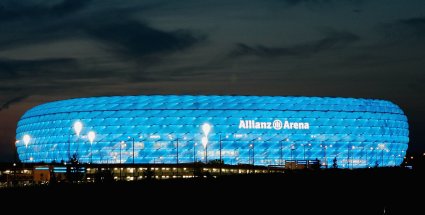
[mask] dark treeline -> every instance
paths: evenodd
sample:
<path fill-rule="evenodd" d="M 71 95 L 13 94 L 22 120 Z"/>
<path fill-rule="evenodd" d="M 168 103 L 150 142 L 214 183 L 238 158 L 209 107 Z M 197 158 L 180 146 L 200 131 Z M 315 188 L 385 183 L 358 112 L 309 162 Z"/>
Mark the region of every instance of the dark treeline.
<path fill-rule="evenodd" d="M 28 202 L 42 204 L 57 203 L 61 204 L 66 203 L 78 208 L 80 204 L 89 204 L 88 209 L 94 211 L 104 211 L 117 210 L 136 211 L 148 209 L 174 211 L 189 211 L 202 209 L 206 211 L 216 211 L 251 212 L 257 210 L 265 212 L 279 211 L 294 212 L 289 214 L 333 213 L 340 214 L 406 214 L 410 212 L 416 212 L 422 205 L 421 200 L 424 193 L 424 178 L 421 170 L 414 171 L 404 168 L 373 168 L 353 170 L 331 169 L 298 171 L 288 171 L 283 174 L 254 174 L 223 176 L 215 178 L 176 179 L 158 180 L 153 179 L 134 182 L 114 182 L 94 184 L 52 184 L 47 186 L 11 188 L 0 190 L 0 196 L 9 197 L 11 201 L 16 198 L 25 198 Z M 97 202 L 101 202 L 100 206 Z"/>

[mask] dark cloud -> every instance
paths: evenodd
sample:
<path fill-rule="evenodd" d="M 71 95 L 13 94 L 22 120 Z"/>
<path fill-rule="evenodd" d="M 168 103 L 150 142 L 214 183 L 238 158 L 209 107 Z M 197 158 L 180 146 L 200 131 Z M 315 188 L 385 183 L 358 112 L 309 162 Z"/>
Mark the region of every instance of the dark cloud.
<path fill-rule="evenodd" d="M 363 1 L 365 0 L 344 0 L 346 1 L 338 0 L 281 0 L 288 5 L 293 6 L 303 4 L 314 4 L 318 5 L 331 3 L 342 2 L 346 2 L 354 4 L 361 3 L 365 2 Z"/>
<path fill-rule="evenodd" d="M 2 92 L 6 92 L 10 96 L 21 98 L 32 95 L 42 94 L 48 94 L 59 91 L 65 94 L 71 91 L 83 92 L 83 89 L 88 86 L 96 87 L 113 83 L 116 80 L 122 80 L 129 77 L 125 75 L 121 74 L 121 78 L 115 71 L 94 69 L 90 70 L 86 68 L 82 68 L 77 60 L 69 58 L 62 58 L 60 59 L 21 60 L 7 59 L 0 59 L 0 82 L 2 86 L 0 89 Z M 9 104 L 9 98 L 3 98 L 2 104 Z M 102 82 L 98 82 L 99 79 L 105 80 Z M 12 103 L 16 100 L 12 99 Z"/>
<path fill-rule="evenodd" d="M 145 24 L 132 20 L 112 20 L 105 23 L 99 22 L 94 22 L 89 25 L 84 25 L 84 30 L 91 36 L 110 45 L 114 52 L 119 53 L 123 53 L 129 56 L 142 56 L 160 53 L 165 53 L 182 50 L 193 45 L 198 42 L 203 40 L 204 37 L 195 35 L 189 31 L 179 30 L 171 32 L 167 32 L 155 29 Z"/>
<path fill-rule="evenodd" d="M 60 16 L 70 13 L 75 12 L 84 8 L 89 4 L 91 0 L 66 0 L 61 3 L 53 6 L 50 8 L 49 9 L 49 13 Z"/>
<path fill-rule="evenodd" d="M 268 57 L 291 56 L 304 56 L 313 54 L 329 50 L 336 49 L 340 49 L 345 47 L 361 39 L 355 34 L 348 32 L 336 32 L 334 31 L 329 33 L 325 38 L 315 41 L 303 44 L 299 44 L 294 46 L 286 47 L 267 47 L 262 45 L 252 46 L 247 45 L 242 43 L 237 44 L 235 50 L 232 51 L 230 55 L 233 56 L 240 56 L 253 55 L 261 57 Z"/>
<path fill-rule="evenodd" d="M 425 37 L 425 17 L 416 17 L 418 18 L 403 19 L 398 22 L 410 30 L 414 36 L 418 37 L 423 38 Z"/>
<path fill-rule="evenodd" d="M 147 24 L 133 18 L 133 14 L 149 7 L 121 7 L 113 10 L 111 9 L 96 10 L 83 13 L 80 11 L 89 5 L 89 1 L 77 1 L 69 0 L 62 3 L 51 6 L 32 5 L 23 5 L 3 6 L 3 15 L 4 20 L 0 22 L 0 26 L 6 27 L 9 25 L 14 25 L 9 31 L 3 33 L 0 37 L 0 47 L 9 49 L 56 40 L 71 38 L 89 38 L 102 42 L 110 47 L 107 51 L 117 53 L 124 54 L 128 57 L 137 57 L 159 53 L 168 53 L 185 49 L 192 46 L 198 42 L 204 40 L 206 36 L 196 35 L 188 30 L 180 29 L 172 31 L 163 31 L 152 27 Z M 16 19 L 20 19 L 20 22 L 10 22 Z"/>
<path fill-rule="evenodd" d="M 60 17 L 77 11 L 82 9 L 91 2 L 88 0 L 67 0 L 54 4 L 50 5 L 38 3 L 34 3 L 30 1 L 23 2 L 19 1 L 15 1 L 4 1 L 0 3 L 0 23 L 13 20 L 24 19 L 49 18 L 53 18 L 52 16 Z"/>
<path fill-rule="evenodd" d="M 422 30 L 424 29 L 425 23 L 425 17 L 420 17 L 418 18 L 403 19 L 399 21 L 399 22 L 406 25 L 416 28 L 420 28 Z"/>
<path fill-rule="evenodd" d="M 75 69 L 76 60 L 70 59 L 52 59 L 30 60 L 26 60 L 4 59 L 0 59 L 0 80 L 9 80 L 7 79 L 19 80 L 30 77 L 34 78 L 41 77 L 45 79 L 50 77 L 51 73 L 60 73 L 65 70 L 60 68 L 71 68 Z M 68 77 L 62 77 L 65 78 L 70 78 Z M 68 75 L 72 75 L 71 73 Z"/>
<path fill-rule="evenodd" d="M 9 29 L 0 33 L 0 48 L 5 49 L 9 49 L 19 47 L 24 47 L 28 45 L 40 43 L 47 41 L 57 40 L 75 34 L 75 28 L 72 27 L 74 22 L 78 22 L 78 18 L 75 18 L 75 14 L 86 7 L 90 1 L 78 0 L 67 0 L 56 3 L 49 3 L 51 4 L 29 1 L 4 1 L 0 3 L 0 29 Z"/>
<path fill-rule="evenodd" d="M 144 21 L 134 18 L 134 14 L 156 6 L 152 4 L 138 5 L 117 4 L 115 9 L 108 6 L 102 5 L 103 1 L 81 1 L 67 0 L 59 3 L 40 4 L 9 1 L 1 3 L 0 10 L 0 28 L 9 29 L 0 34 L 0 50 L 10 50 L 36 45 L 45 44 L 47 49 L 52 41 L 65 41 L 69 39 L 87 40 L 102 44 L 90 59 L 76 55 L 41 58 L 27 59 L 0 58 L 0 90 L 10 93 L 15 97 L 24 95 L 45 94 L 60 91 L 65 94 L 76 89 L 81 90 L 85 87 L 90 88 L 110 86 L 121 83 L 152 82 L 165 78 L 170 73 L 158 74 L 149 73 L 148 68 L 161 63 L 162 58 L 174 52 L 182 51 L 206 39 L 205 36 L 182 29 L 166 31 L 154 28 Z M 108 55 L 108 59 L 104 59 L 104 55 Z"/>
<path fill-rule="evenodd" d="M 332 0 L 285 0 L 283 1 L 290 5 L 297 5 L 301 3 L 328 3 L 334 1 Z"/>
<path fill-rule="evenodd" d="M 384 35 L 384 38 L 390 41 L 395 42 L 402 42 L 400 41 L 409 42 L 413 41 L 416 42 L 420 42 L 421 44 L 425 44 L 425 17 L 415 17 L 413 18 L 401 19 L 391 22 L 382 24 L 377 26 L 378 32 Z"/>
<path fill-rule="evenodd" d="M 253 55 L 263 57 L 272 57 L 290 55 L 294 55 L 298 54 L 295 52 L 289 48 L 282 48 L 278 47 L 273 48 L 267 47 L 260 45 L 254 46 L 250 46 L 246 44 L 242 43 L 237 43 L 236 46 L 235 50 L 232 51 L 231 56 L 236 56 Z"/>
<path fill-rule="evenodd" d="M 3 109 L 8 109 L 11 104 L 20 102 L 29 96 L 20 96 L 18 97 L 17 97 L 10 99 L 6 101 L 0 105 L 0 111 L 5 110 Z"/>

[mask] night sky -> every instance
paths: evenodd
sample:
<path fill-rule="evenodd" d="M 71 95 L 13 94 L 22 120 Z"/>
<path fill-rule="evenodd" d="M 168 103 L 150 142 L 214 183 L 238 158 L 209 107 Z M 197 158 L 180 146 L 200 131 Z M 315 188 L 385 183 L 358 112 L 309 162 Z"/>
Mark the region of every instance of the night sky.
<path fill-rule="evenodd" d="M 409 152 L 422 152 L 425 148 L 425 47 L 425 2 L 421 0 L 267 0 L 250 1 L 188 0 L 171 1 L 149 0 L 140 1 L 122 0 L 117 1 L 97 0 L 0 0 L 0 161 L 13 161 L 16 124 L 23 113 L 36 105 L 51 101 L 79 97 L 119 95 L 170 94 L 316 96 L 373 98 L 390 100 L 400 106 L 408 117 L 410 128 Z"/>

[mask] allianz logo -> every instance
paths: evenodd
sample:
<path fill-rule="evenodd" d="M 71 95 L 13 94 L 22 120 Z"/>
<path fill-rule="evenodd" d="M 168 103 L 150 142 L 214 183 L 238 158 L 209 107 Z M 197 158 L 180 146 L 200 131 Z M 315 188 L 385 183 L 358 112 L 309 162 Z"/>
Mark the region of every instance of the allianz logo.
<path fill-rule="evenodd" d="M 281 120 L 277 119 L 271 122 L 258 121 L 254 120 L 247 120 L 241 119 L 239 123 L 239 129 L 273 129 L 277 130 L 286 129 L 307 130 L 311 127 L 310 126 L 308 122 L 290 122 L 286 119 L 283 123 Z"/>

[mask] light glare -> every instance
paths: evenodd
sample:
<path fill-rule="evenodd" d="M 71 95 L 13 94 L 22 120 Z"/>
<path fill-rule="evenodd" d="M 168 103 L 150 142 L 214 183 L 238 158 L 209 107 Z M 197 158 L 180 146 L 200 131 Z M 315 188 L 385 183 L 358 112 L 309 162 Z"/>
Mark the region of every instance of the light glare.
<path fill-rule="evenodd" d="M 210 133 L 211 128 L 210 124 L 206 123 L 205 122 L 202 126 L 202 129 L 206 137 L 207 135 L 208 137 L 209 131 Z"/>
<path fill-rule="evenodd" d="M 81 122 L 80 121 L 76 121 L 74 124 L 74 130 L 77 136 L 79 136 L 81 131 L 82 131 L 83 126 Z"/>
<path fill-rule="evenodd" d="M 88 138 L 91 144 L 92 143 L 93 143 L 94 140 L 96 135 L 95 132 L 91 131 L 88 133 Z"/>
<path fill-rule="evenodd" d="M 30 141 L 31 137 L 27 134 L 23 136 L 23 140 L 26 147 L 27 147 Z"/>

